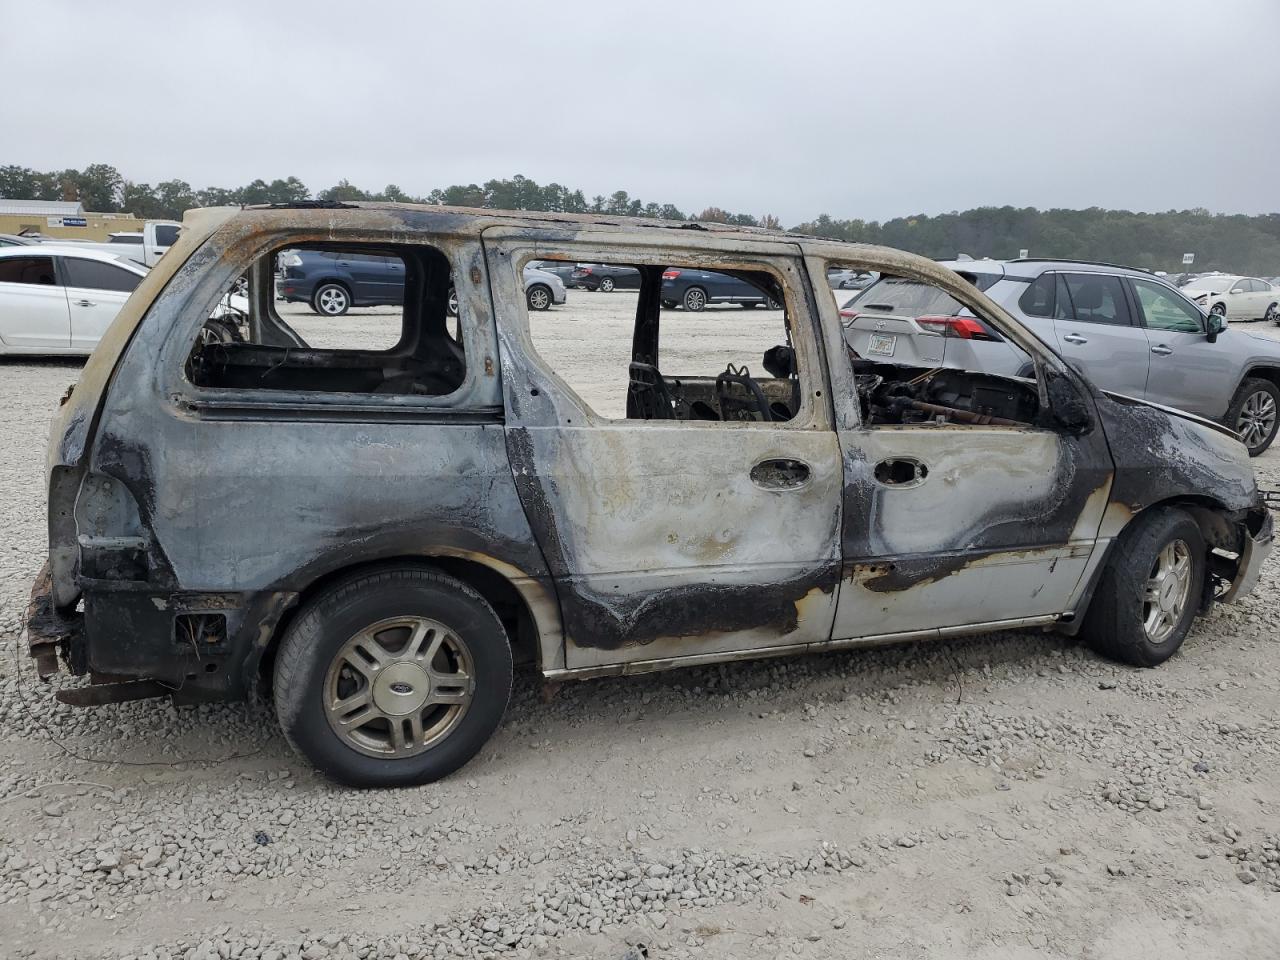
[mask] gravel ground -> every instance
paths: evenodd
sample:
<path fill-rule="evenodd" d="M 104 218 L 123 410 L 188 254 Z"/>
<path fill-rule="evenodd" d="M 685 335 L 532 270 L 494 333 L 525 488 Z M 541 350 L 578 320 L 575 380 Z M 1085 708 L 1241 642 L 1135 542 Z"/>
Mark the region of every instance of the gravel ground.
<path fill-rule="evenodd" d="M 398 792 L 357 792 L 329 785 L 289 752 L 264 706 L 175 707 L 151 701 L 78 712 L 57 704 L 18 647 L 24 599 L 45 551 L 43 461 L 48 419 L 77 363 L 0 362 L 0 736 L 0 956 L 265 958 L 486 956 L 699 957 L 1251 957 L 1274 956 L 1280 932 L 1280 591 L 1274 558 L 1256 595 L 1199 621 L 1178 658 L 1153 671 L 1120 668 L 1060 638 L 1024 633 L 570 684 L 546 704 L 534 675 L 521 676 L 505 723 L 475 762 L 444 783 Z M 585 391 L 603 390 L 601 335 L 623 327 L 630 296 L 571 292 L 570 306 L 536 318 L 540 335 L 558 340 Z M 734 330 L 764 330 L 775 316 L 724 311 Z M 1280 487 L 1280 450 L 1255 462 L 1266 484 Z M 379 317 L 364 310 L 344 322 L 374 335 Z"/>

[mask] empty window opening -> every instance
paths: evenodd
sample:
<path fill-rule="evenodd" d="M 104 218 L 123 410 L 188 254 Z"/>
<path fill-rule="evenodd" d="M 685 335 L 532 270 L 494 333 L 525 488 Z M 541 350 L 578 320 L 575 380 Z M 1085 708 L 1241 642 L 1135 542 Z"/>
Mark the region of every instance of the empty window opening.
<path fill-rule="evenodd" d="M 576 394 L 600 416 L 611 419 L 769 423 L 790 422 L 800 410 L 803 373 L 796 359 L 782 286 L 773 273 L 762 269 L 711 269 L 689 264 L 631 264 L 604 262 L 541 260 L 530 264 L 535 270 L 564 284 L 563 301 L 544 311 L 529 303 L 529 324 L 534 347 Z M 529 268 L 523 274 L 528 288 Z"/>
<path fill-rule="evenodd" d="M 381 246 L 369 244 L 305 245 L 272 252 L 259 264 L 264 288 L 255 298 L 247 273 L 230 287 L 199 334 L 188 362 L 188 376 L 197 386 L 229 389 L 311 391 L 369 394 L 444 396 L 456 391 L 465 377 L 465 361 L 449 261 L 441 251 L 429 246 Z"/>
<path fill-rule="evenodd" d="M 850 297 L 835 289 L 845 343 L 854 371 L 863 422 L 872 427 L 916 424 L 1023 427 L 1038 424 L 1041 418 L 1032 357 L 1001 333 L 994 321 L 978 315 L 945 290 L 926 281 L 884 274 Z M 999 272 L 977 271 L 959 274 L 978 290 L 998 295 Z M 877 478 L 893 485 L 908 482 L 896 473 Z M 895 464 L 895 471 L 909 469 Z"/>

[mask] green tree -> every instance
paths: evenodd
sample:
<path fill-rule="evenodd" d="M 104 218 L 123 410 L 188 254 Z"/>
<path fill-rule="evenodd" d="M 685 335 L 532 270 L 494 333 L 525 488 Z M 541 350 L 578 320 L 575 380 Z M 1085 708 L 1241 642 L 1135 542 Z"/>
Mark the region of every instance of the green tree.
<path fill-rule="evenodd" d="M 149 184 L 124 181 L 120 187 L 120 209 L 142 219 L 165 219 L 172 216 Z"/>
<path fill-rule="evenodd" d="M 342 179 L 334 186 L 322 191 L 318 195 L 318 199 L 326 201 L 358 201 L 370 199 L 370 195 L 352 184 L 347 179 Z"/>
<path fill-rule="evenodd" d="M 47 200 L 61 200 L 61 191 L 58 174 L 42 173 L 29 168 L 11 165 L 0 167 L 0 197 L 14 199 Z"/>
<path fill-rule="evenodd" d="M 236 191 L 225 188 L 215 187 L 209 187 L 198 192 L 199 204 L 203 206 L 223 206 L 234 205 L 238 202 L 235 198 Z"/>
<path fill-rule="evenodd" d="M 120 209 L 119 199 L 124 180 L 115 167 L 105 164 L 93 164 L 80 171 L 69 169 L 62 172 L 60 179 L 64 197 L 79 200 L 87 212 L 115 212 Z"/>
<path fill-rule="evenodd" d="M 200 205 L 200 200 L 195 192 L 187 182 L 180 180 L 170 180 L 159 183 L 155 189 L 155 195 L 163 212 L 159 216 L 163 218 L 174 219 L 180 219 L 183 213 L 187 210 Z"/>

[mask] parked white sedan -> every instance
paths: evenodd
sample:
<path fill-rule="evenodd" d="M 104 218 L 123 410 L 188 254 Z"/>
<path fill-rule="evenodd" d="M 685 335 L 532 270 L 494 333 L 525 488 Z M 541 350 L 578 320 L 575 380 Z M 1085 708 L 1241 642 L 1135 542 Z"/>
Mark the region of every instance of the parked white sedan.
<path fill-rule="evenodd" d="M 1182 292 L 1208 311 L 1235 320 L 1249 320 L 1266 319 L 1280 323 L 1280 288 L 1262 279 L 1221 274 L 1204 276 L 1191 281 L 1182 287 Z"/>
<path fill-rule="evenodd" d="M 147 269 L 127 258 L 72 245 L 44 244 L 0 248 L 0 354 L 89 355 L 136 286 L 147 275 Z"/>

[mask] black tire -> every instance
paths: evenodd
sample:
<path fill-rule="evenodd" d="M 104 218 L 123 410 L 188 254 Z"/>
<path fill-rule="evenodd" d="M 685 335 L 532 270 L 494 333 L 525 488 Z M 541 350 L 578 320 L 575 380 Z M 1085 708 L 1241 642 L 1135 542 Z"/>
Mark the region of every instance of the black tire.
<path fill-rule="evenodd" d="M 408 786 L 434 781 L 459 769 L 477 753 L 499 725 L 509 700 L 512 678 L 512 654 L 503 626 L 489 604 L 473 588 L 445 574 L 421 567 L 396 567 L 361 573 L 335 584 L 308 602 L 291 623 L 281 643 L 274 671 L 274 696 L 279 722 L 291 746 L 328 776 L 344 784 L 360 787 Z M 471 699 L 461 718 L 440 741 L 415 755 L 397 758 L 371 756 L 350 745 L 332 728 L 325 706 L 327 672 L 346 642 L 379 621 L 399 617 L 426 617 L 439 622 L 464 642 L 472 662 Z"/>
<path fill-rule="evenodd" d="M 199 335 L 201 344 L 207 346 L 214 344 L 243 343 L 245 338 L 238 324 L 231 320 L 224 318 L 212 318 L 203 325 Z"/>
<path fill-rule="evenodd" d="M 748 301 L 740 304 L 742 308 L 749 310 L 755 309 L 758 305 L 758 303 L 753 301 Z"/>
<path fill-rule="evenodd" d="M 606 276 L 599 281 L 598 290 L 606 293 L 613 292 L 615 285 L 613 278 Z"/>
<path fill-rule="evenodd" d="M 766 307 L 771 310 L 777 310 L 782 308 L 782 304 L 772 298 L 767 298 L 766 303 Z"/>
<path fill-rule="evenodd" d="M 662 300 L 660 305 L 664 308 L 669 309 L 675 309 L 678 305 L 677 301 L 667 300 Z"/>
<path fill-rule="evenodd" d="M 458 317 L 458 298 L 456 288 L 451 285 L 448 290 L 446 305 L 446 314 L 451 317 Z"/>
<path fill-rule="evenodd" d="M 322 316 L 331 317 L 337 317 L 346 314 L 352 305 L 352 301 L 350 291 L 340 283 L 324 283 L 314 290 L 310 305 L 314 312 Z"/>
<path fill-rule="evenodd" d="M 1226 308 L 1224 303 L 1219 302 L 1212 305 L 1209 313 L 1224 317 L 1226 316 Z"/>
<path fill-rule="evenodd" d="M 1274 323 L 1280 326 L 1280 304 L 1276 303 L 1271 303 L 1266 310 L 1263 319 Z"/>
<path fill-rule="evenodd" d="M 544 284 L 538 283 L 531 285 L 526 291 L 526 299 L 529 310 L 544 311 L 549 310 L 553 302 L 553 294 L 549 287 Z"/>
<path fill-rule="evenodd" d="M 1280 427 L 1280 388 L 1270 380 L 1258 378 L 1246 378 L 1238 389 L 1223 423 L 1242 435 L 1251 456 L 1257 456 L 1267 450 L 1274 440 Z"/>
<path fill-rule="evenodd" d="M 707 293 L 702 287 L 692 286 L 687 289 L 682 298 L 682 302 L 685 309 L 691 312 L 699 312 L 705 309 L 707 305 Z"/>
<path fill-rule="evenodd" d="M 1156 508 L 1134 519 L 1114 543 L 1082 625 L 1082 636 L 1095 651 L 1107 657 L 1137 666 L 1152 667 L 1164 662 L 1180 648 L 1200 606 L 1206 573 L 1206 547 L 1199 527 L 1185 511 L 1175 508 Z M 1149 635 L 1145 621 L 1147 606 L 1146 593 L 1162 551 L 1179 541 L 1187 548 L 1190 567 L 1185 603 L 1170 633 L 1156 641 Z"/>

